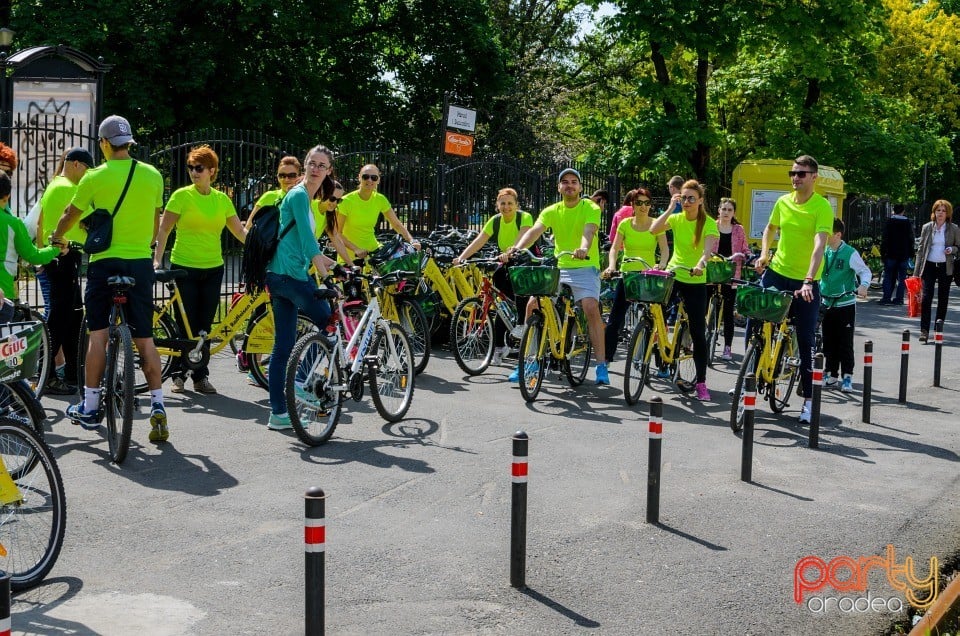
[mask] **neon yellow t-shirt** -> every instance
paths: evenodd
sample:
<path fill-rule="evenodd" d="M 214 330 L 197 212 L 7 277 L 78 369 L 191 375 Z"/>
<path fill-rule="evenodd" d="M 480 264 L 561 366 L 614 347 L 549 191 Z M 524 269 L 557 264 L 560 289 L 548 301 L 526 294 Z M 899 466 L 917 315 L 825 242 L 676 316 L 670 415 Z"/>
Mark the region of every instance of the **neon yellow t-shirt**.
<path fill-rule="evenodd" d="M 602 210 L 590 199 L 581 199 L 575 207 L 567 207 L 563 201 L 544 208 L 541 212 L 538 221 L 552 231 L 554 238 L 556 251 L 574 251 L 580 248 L 585 225 L 594 224 L 599 228 Z M 597 236 L 595 231 L 586 260 L 577 260 L 567 254 L 559 258 L 558 265 L 561 269 L 573 269 L 591 267 L 599 268 L 599 248 Z"/>
<path fill-rule="evenodd" d="M 231 198 L 219 190 L 213 189 L 206 195 L 201 194 L 193 184 L 176 190 L 171 196 L 165 210 L 180 215 L 176 227 L 176 238 L 171 254 L 171 263 L 187 267 L 206 269 L 218 267 L 224 264 L 221 245 L 221 235 L 228 219 L 237 215 Z"/>
<path fill-rule="evenodd" d="M 704 249 L 704 244 L 708 236 L 713 236 L 719 238 L 720 234 L 715 220 L 707 216 L 703 227 L 700 241 L 694 246 L 697 219 L 691 221 L 687 219 L 684 213 L 672 214 L 668 219 L 668 225 L 673 232 L 673 253 L 668 264 L 668 268 L 679 266 L 691 268 L 695 267 L 703 257 Z M 706 277 L 705 273 L 695 278 L 688 270 L 678 268 L 675 272 L 677 282 L 706 284 Z"/>
<path fill-rule="evenodd" d="M 104 251 L 90 256 L 90 261 L 94 262 L 108 258 L 135 259 L 148 259 L 152 257 L 151 244 L 153 240 L 156 218 L 156 210 L 163 207 L 164 180 L 155 166 L 138 161 L 132 181 L 120 208 L 114 217 L 111 246 Z M 113 159 L 87 171 L 79 183 L 71 205 L 81 210 L 105 209 L 112 214 L 129 174 L 132 159 Z"/>
<path fill-rule="evenodd" d="M 641 257 L 652 267 L 657 265 L 656 252 L 658 241 L 657 237 L 648 230 L 639 231 L 632 228 L 632 218 L 626 218 L 619 224 L 616 231 L 618 236 L 623 237 L 623 249 L 625 257 Z M 640 261 L 623 262 L 620 269 L 625 272 L 634 271 L 641 271 L 647 268 Z"/>
<path fill-rule="evenodd" d="M 815 235 L 822 232 L 832 233 L 834 214 L 829 202 L 820 194 L 814 193 L 804 204 L 796 204 L 794 192 L 779 197 L 770 215 L 769 224 L 781 228 L 776 251 L 771 263 L 771 268 L 780 275 L 793 280 L 803 280 L 807 275 L 814 247 Z M 819 281 L 823 270 L 822 259 L 814 279 Z"/>
<path fill-rule="evenodd" d="M 380 214 L 389 211 L 392 207 L 387 198 L 377 191 L 366 201 L 360 198 L 359 191 L 354 191 L 345 196 L 339 206 L 339 213 L 345 217 L 345 221 L 342 231 L 343 236 L 361 249 L 367 251 L 373 251 L 380 245 L 375 236 L 375 230 Z"/>
<path fill-rule="evenodd" d="M 316 238 L 320 238 L 324 231 L 326 223 L 325 216 L 325 212 L 321 212 L 320 207 L 321 201 L 318 199 L 313 199 L 310 204 L 315 222 L 316 232 Z M 284 194 L 282 188 L 265 192 L 255 203 L 255 207 L 261 208 L 270 205 L 275 205 L 283 198 Z"/>
<path fill-rule="evenodd" d="M 44 244 L 48 243 L 47 239 L 55 230 L 61 217 L 71 202 L 78 186 L 72 183 L 68 178 L 62 175 L 57 175 L 48 185 L 41 198 L 41 205 L 43 221 L 43 226 L 40 230 L 40 234 L 43 238 Z M 64 235 L 65 239 L 83 243 L 86 238 L 86 232 L 77 224 Z"/>
<path fill-rule="evenodd" d="M 532 214 L 518 210 L 512 220 L 507 222 L 503 219 L 501 214 L 496 214 L 489 219 L 482 228 L 482 233 L 489 237 L 493 237 L 494 230 L 495 218 L 501 217 L 497 243 L 500 251 L 503 252 L 514 245 L 518 236 L 526 230 L 533 226 Z M 520 222 L 520 229 L 518 230 L 516 221 L 519 214 Z"/>

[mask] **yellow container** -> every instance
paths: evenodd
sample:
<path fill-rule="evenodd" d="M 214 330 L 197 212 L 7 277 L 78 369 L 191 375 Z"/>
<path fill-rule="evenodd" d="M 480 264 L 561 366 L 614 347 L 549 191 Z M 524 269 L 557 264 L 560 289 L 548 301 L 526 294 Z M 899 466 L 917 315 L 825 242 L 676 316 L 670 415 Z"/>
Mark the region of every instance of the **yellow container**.
<path fill-rule="evenodd" d="M 733 170 L 731 196 L 736 202 L 737 209 L 736 214 L 737 218 L 744 227 L 749 241 L 754 246 L 759 247 L 764 229 L 767 223 L 774 204 L 780 196 L 792 191 L 792 185 L 788 173 L 793 164 L 793 160 L 748 160 L 741 163 Z M 845 197 L 843 177 L 838 170 L 820 164 L 814 190 L 827 199 L 839 219 L 843 217 L 843 204 Z"/>

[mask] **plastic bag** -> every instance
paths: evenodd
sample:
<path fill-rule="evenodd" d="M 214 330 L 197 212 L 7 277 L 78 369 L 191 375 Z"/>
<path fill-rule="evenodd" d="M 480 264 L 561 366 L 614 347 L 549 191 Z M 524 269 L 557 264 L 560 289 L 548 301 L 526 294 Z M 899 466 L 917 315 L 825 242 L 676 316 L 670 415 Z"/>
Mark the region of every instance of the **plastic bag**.
<path fill-rule="evenodd" d="M 921 316 L 922 290 L 922 282 L 920 277 L 914 276 L 905 278 L 905 283 L 908 295 L 907 309 L 908 317 L 915 318 Z"/>

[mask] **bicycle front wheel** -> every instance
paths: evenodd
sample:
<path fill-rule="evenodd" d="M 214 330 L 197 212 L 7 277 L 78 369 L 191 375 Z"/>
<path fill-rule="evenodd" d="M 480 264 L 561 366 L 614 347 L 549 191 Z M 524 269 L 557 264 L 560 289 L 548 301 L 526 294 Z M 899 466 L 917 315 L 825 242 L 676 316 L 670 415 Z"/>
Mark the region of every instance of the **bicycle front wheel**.
<path fill-rule="evenodd" d="M 568 319 L 570 323 L 567 332 L 565 347 L 565 369 L 568 380 L 571 386 L 578 386 L 584 381 L 589 368 L 592 350 L 592 346 L 586 324 L 586 319 L 580 307 L 575 307 L 573 316 Z"/>
<path fill-rule="evenodd" d="M 41 330 L 36 372 L 30 377 L 26 379 L 38 399 L 43 395 L 54 368 L 54 353 L 51 349 L 51 342 L 50 333 L 45 320 L 37 310 L 22 306 L 17 309 L 14 320 L 22 322 L 27 321 L 40 323 Z"/>
<path fill-rule="evenodd" d="M 415 363 L 414 369 L 416 374 L 421 373 L 426 367 L 431 354 L 431 325 L 419 303 L 415 300 L 410 298 L 398 297 L 396 301 L 399 322 L 408 337 Z"/>
<path fill-rule="evenodd" d="M 542 386 L 547 358 L 545 353 L 541 358 L 542 341 L 545 336 L 543 329 L 543 318 L 538 314 L 533 314 L 529 318 L 521 340 L 520 351 L 518 358 L 519 380 L 521 394 L 528 403 L 535 400 Z"/>
<path fill-rule="evenodd" d="M 455 310 L 451 319 L 450 332 L 451 349 L 457 363 L 463 371 L 470 375 L 477 375 L 482 373 L 488 368 L 492 358 L 494 343 L 494 333 L 493 322 L 495 317 L 485 310 L 482 302 L 476 296 L 462 300 Z"/>
<path fill-rule="evenodd" d="M 377 325 L 377 331 L 372 347 L 367 355 L 373 358 L 368 364 L 371 396 L 377 411 L 387 422 L 396 422 L 403 418 L 410 406 L 414 389 L 414 366 L 411 345 L 405 331 L 398 325 L 384 321 Z"/>
<path fill-rule="evenodd" d="M 181 337 L 179 328 L 174 320 L 168 315 L 160 313 L 160 308 L 154 306 L 152 335 L 157 348 L 170 350 L 173 345 L 172 341 Z M 135 351 L 135 391 L 142 394 L 148 390 L 148 386 L 138 351 Z M 160 351 L 159 355 L 161 367 L 161 381 L 165 380 L 170 377 L 171 369 L 175 356 L 168 352 Z"/>
<path fill-rule="evenodd" d="M 721 303 L 716 295 L 711 295 L 708 307 L 706 321 L 707 362 L 711 367 L 717 358 L 717 350 L 720 336 L 721 310 Z"/>
<path fill-rule="evenodd" d="M 652 351 L 651 341 L 652 337 L 652 324 L 648 321 L 640 321 L 634 330 L 630 340 L 624 375 L 624 396 L 628 405 L 635 405 L 639 400 L 643 390 L 648 381 Z"/>
<path fill-rule="evenodd" d="M 266 309 L 251 319 L 247 335 L 244 340 L 243 350 L 246 354 L 250 375 L 259 387 L 269 389 L 268 368 L 274 342 L 275 328 L 272 310 Z M 315 329 L 313 322 L 304 315 L 298 313 L 296 339 Z"/>
<path fill-rule="evenodd" d="M 122 463 L 127 455 L 132 429 L 132 423 L 135 397 L 134 392 L 134 354 L 131 334 L 127 325 L 123 324 L 111 328 L 106 355 L 106 365 L 102 389 L 106 414 L 107 434 L 110 458 L 116 464 Z"/>
<path fill-rule="evenodd" d="M 286 372 L 285 396 L 292 425 L 299 439 L 308 446 L 318 446 L 328 441 L 335 431 L 342 409 L 343 393 L 336 388 L 341 384 L 340 370 L 332 353 L 319 332 L 311 332 L 298 339 L 291 353 Z"/>
<path fill-rule="evenodd" d="M 46 443 L 27 426 L 9 417 L 0 417 L 0 457 L 6 466 L 34 464 L 38 468 L 11 476 L 16 487 L 12 501 L 0 504 L 0 545 L 3 549 L 0 558 L 0 568 L 11 575 L 11 587 L 15 592 L 37 585 L 50 571 L 56 562 L 61 549 L 65 533 L 66 507 L 62 478 L 54 457 Z M 4 502 L 11 498 L 3 497 Z"/>
<path fill-rule="evenodd" d="M 745 411 L 743 401 L 743 397 L 746 391 L 745 386 L 746 376 L 752 373 L 756 374 L 757 370 L 760 350 L 757 342 L 752 342 L 749 346 L 745 355 L 742 361 L 735 385 L 731 404 L 730 417 L 730 426 L 734 433 L 740 432 L 743 426 L 744 415 Z"/>
<path fill-rule="evenodd" d="M 44 434 L 43 424 L 45 420 L 45 413 L 41 404 L 27 384 L 23 382 L 13 382 L 5 384 L 0 384 L 0 416 L 10 417 L 30 427 L 42 438 Z"/>
<path fill-rule="evenodd" d="M 679 332 L 676 338 L 676 348 L 674 352 L 674 366 L 675 372 L 674 379 L 677 384 L 682 383 L 691 388 L 693 387 L 697 379 L 696 370 L 696 366 L 693 355 L 693 348 L 691 335 L 689 331 L 689 325 L 685 320 L 681 325 L 679 322 L 677 328 Z"/>
<path fill-rule="evenodd" d="M 795 336 L 792 332 L 782 345 L 775 369 L 773 381 L 767 393 L 767 397 L 771 410 L 775 413 L 781 413 L 789 404 L 789 400 L 796 382 L 799 370 L 799 359 L 797 355 L 798 347 Z"/>

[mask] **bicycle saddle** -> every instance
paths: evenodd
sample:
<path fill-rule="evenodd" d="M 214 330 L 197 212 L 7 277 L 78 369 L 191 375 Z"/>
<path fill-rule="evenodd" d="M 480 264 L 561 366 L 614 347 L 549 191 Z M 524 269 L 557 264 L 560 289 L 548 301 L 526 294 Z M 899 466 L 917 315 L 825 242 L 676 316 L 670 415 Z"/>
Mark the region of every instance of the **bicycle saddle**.
<path fill-rule="evenodd" d="M 134 277 L 116 275 L 108 278 L 107 281 L 108 285 L 113 286 L 129 287 L 133 287 L 136 282 Z"/>
<path fill-rule="evenodd" d="M 186 277 L 188 273 L 186 270 L 172 270 L 160 269 L 155 271 L 155 276 L 156 282 L 166 283 L 172 280 L 180 279 Z"/>

